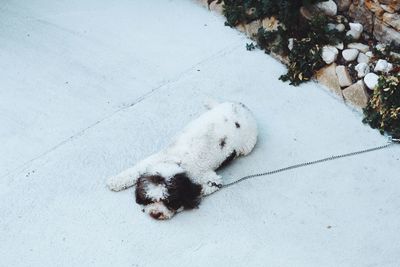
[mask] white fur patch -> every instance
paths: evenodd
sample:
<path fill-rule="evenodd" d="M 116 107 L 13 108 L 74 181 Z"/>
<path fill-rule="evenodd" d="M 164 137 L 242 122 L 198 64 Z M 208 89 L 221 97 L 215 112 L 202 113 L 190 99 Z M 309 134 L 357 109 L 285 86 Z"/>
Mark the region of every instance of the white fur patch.
<path fill-rule="evenodd" d="M 184 172 L 182 168 L 180 168 L 177 164 L 173 163 L 166 162 L 162 162 L 162 163 L 155 164 L 148 167 L 148 173 L 159 175 L 167 179 L 168 179 L 177 174 L 177 173 L 181 173 Z"/>
<path fill-rule="evenodd" d="M 168 191 L 164 184 L 158 184 L 148 183 L 146 186 L 146 196 L 154 201 L 159 201 L 162 199 L 166 199 L 164 198 L 168 197 Z"/>

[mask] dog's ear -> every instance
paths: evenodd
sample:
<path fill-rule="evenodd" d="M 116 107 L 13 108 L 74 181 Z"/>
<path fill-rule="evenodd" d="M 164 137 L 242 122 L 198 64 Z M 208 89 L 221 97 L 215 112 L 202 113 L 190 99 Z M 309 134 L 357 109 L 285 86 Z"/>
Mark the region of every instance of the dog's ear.
<path fill-rule="evenodd" d="M 142 205 L 147 205 L 151 203 L 152 201 L 148 198 L 147 198 L 145 189 L 147 181 L 146 177 L 142 176 L 140 177 L 139 177 L 136 183 L 135 194 L 136 203 Z"/>
<path fill-rule="evenodd" d="M 166 205 L 170 208 L 177 210 L 182 207 L 185 209 L 190 209 L 197 208 L 200 202 L 201 185 L 192 182 L 185 173 L 180 173 L 173 176 L 168 183 L 167 187 L 169 196 L 168 196 Z"/>

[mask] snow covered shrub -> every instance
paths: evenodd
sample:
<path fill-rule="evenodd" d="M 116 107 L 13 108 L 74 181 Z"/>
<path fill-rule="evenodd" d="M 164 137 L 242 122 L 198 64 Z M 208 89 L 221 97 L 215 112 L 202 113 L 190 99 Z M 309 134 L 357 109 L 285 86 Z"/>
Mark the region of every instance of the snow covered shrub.
<path fill-rule="evenodd" d="M 377 128 L 382 134 L 385 132 L 397 138 L 400 138 L 400 74 L 397 72 L 396 74 L 387 76 L 380 76 L 378 84 L 373 93 L 364 112 L 365 117 L 363 121 L 365 123 L 369 123 L 372 128 Z"/>
<path fill-rule="evenodd" d="M 294 37 L 293 44 L 293 48 L 290 50 L 288 55 L 289 59 L 288 73 L 280 77 L 281 80 L 286 81 L 290 81 L 290 84 L 294 85 L 298 85 L 303 82 L 310 80 L 313 77 L 314 73 L 325 65 L 321 55 L 322 53 L 322 47 L 325 45 L 335 45 L 345 39 L 344 32 L 339 32 L 335 29 L 330 29 L 328 26 L 328 18 L 317 16 L 305 24 L 295 32 L 290 33 L 286 33 L 286 36 L 290 35 Z M 287 49 L 287 45 L 281 49 Z"/>
<path fill-rule="evenodd" d="M 246 24 L 254 20 L 261 19 L 272 16 L 277 16 L 278 20 L 288 27 L 296 27 L 298 24 L 300 16 L 300 6 L 309 6 L 316 3 L 325 1 L 327 0 L 224 0 L 224 15 L 226 16 L 227 20 L 226 24 L 230 26 L 235 26 L 241 23 L 245 23 Z"/>
<path fill-rule="evenodd" d="M 233 26 L 244 23 L 245 24 L 255 20 L 262 20 L 273 16 L 278 19 L 279 25 L 275 30 L 260 28 L 256 37 L 258 46 L 263 49 L 268 53 L 272 52 L 286 56 L 289 60 L 288 73 L 281 76 L 280 80 L 287 81 L 294 85 L 298 85 L 303 82 L 310 80 L 316 71 L 325 65 L 321 55 L 323 45 L 334 45 L 345 40 L 345 33 L 328 27 L 329 19 L 325 16 L 316 16 L 310 22 L 301 16 L 300 9 L 303 5 L 306 7 L 326 0 L 300 0 L 296 1 L 290 0 L 224 0 L 224 14 L 227 19 L 226 25 Z M 289 38 L 293 38 L 293 48 L 288 50 Z"/>
<path fill-rule="evenodd" d="M 395 66 L 400 67 L 400 45 L 398 45 L 393 42 L 392 42 L 388 45 L 384 46 L 380 49 L 375 46 L 373 48 L 374 60 L 380 59 L 384 59 L 391 63 Z"/>

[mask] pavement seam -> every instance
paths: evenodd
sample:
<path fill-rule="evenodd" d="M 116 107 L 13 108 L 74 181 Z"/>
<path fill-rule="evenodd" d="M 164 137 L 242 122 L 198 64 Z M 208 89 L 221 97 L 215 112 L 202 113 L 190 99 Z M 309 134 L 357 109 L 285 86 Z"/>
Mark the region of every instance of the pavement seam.
<path fill-rule="evenodd" d="M 239 44 L 231 45 L 222 49 L 200 61 L 178 74 L 174 79 L 168 80 L 152 89 L 136 99 L 135 101 L 128 105 L 122 107 L 118 109 L 107 115 L 101 119 L 80 130 L 74 134 L 57 144 L 51 148 L 41 153 L 35 157 L 23 163 L 17 167 L 12 170 L 7 172 L 0 176 L 0 178 L 4 178 L 9 176 L 16 175 L 22 172 L 26 169 L 26 166 L 58 149 L 59 148 L 75 139 L 94 127 L 114 116 L 133 107 L 148 98 L 156 92 L 165 87 L 180 80 L 199 66 L 220 57 L 222 57 L 231 53 L 237 49 L 242 46 L 242 43 Z"/>

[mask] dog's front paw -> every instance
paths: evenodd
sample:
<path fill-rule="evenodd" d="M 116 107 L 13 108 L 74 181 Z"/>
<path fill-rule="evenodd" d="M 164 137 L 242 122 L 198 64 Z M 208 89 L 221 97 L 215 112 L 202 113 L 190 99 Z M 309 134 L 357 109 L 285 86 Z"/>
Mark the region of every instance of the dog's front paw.
<path fill-rule="evenodd" d="M 107 183 L 106 183 L 108 188 L 113 191 L 117 191 L 116 192 L 123 190 L 127 188 L 126 181 L 125 183 L 126 178 L 121 176 L 116 176 L 108 178 Z"/>
<path fill-rule="evenodd" d="M 202 185 L 202 190 L 201 192 L 203 196 L 205 196 L 213 193 L 218 190 L 222 188 L 222 184 L 209 181 L 205 184 Z"/>

